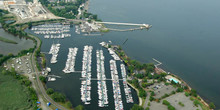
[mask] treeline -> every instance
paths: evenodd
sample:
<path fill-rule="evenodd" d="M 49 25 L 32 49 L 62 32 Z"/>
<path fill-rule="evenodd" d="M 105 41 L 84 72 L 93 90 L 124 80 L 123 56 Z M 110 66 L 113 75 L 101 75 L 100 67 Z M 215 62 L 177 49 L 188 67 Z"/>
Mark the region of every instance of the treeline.
<path fill-rule="evenodd" d="M 139 81 L 138 80 L 134 78 L 133 80 L 128 80 L 128 82 L 132 84 L 135 88 L 137 88 L 139 92 L 138 96 L 142 98 L 146 98 L 146 94 L 147 95 L 145 90 L 139 85 Z"/>
<path fill-rule="evenodd" d="M 85 3 L 87 1 L 85 0 L 77 0 L 73 2 L 69 2 L 61 1 L 59 3 L 55 2 L 51 2 L 51 3 L 47 0 L 40 0 L 40 2 L 48 8 L 54 15 L 70 19 L 75 19 L 78 14 L 78 10 L 81 4 Z M 98 19 L 97 15 L 87 12 L 87 10 L 85 10 L 80 17 L 80 19 L 90 18 L 88 19 L 92 20 L 91 19 L 98 21 L 102 21 Z"/>
<path fill-rule="evenodd" d="M 64 94 L 57 92 L 55 92 L 52 88 L 48 88 L 46 91 L 47 94 L 50 95 L 53 100 L 57 102 L 66 103 L 66 105 L 68 108 L 72 108 L 72 105 L 70 101 L 66 100 L 66 96 Z"/>
<path fill-rule="evenodd" d="M 32 106 L 34 110 L 38 109 L 37 108 L 37 104 L 36 103 L 38 99 L 37 95 L 35 90 L 31 87 L 32 83 L 28 78 L 28 77 L 21 75 L 16 72 L 14 68 L 13 68 L 9 71 L 4 69 L 0 67 L 0 74 L 13 76 L 14 78 L 20 82 L 20 84 L 28 88 L 28 94 L 30 99 L 28 99 L 32 102 Z"/>
<path fill-rule="evenodd" d="M 51 3 L 47 0 L 40 0 L 40 2 L 48 8 L 51 12 L 57 16 L 64 17 L 70 19 L 75 19 L 76 17 L 75 15 L 79 14 L 78 13 L 78 9 L 81 4 L 86 2 L 86 0 L 77 0 L 74 2 L 68 2 L 60 1 L 58 4 L 57 2 Z"/>
<path fill-rule="evenodd" d="M 29 48 L 31 49 L 25 50 L 20 51 L 17 55 L 12 55 L 14 54 L 10 53 L 9 54 L 5 56 L 1 55 L 0 60 L 0 66 L 6 61 L 11 58 L 18 57 L 20 57 L 24 55 L 27 55 L 27 53 L 33 53 L 34 49 L 35 48 Z"/>

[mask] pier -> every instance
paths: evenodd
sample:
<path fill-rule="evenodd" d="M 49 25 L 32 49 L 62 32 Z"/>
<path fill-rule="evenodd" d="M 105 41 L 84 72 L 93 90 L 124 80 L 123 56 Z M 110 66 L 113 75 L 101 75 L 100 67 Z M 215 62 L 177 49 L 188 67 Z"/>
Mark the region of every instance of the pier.
<path fill-rule="evenodd" d="M 154 61 L 158 63 L 159 64 L 155 64 L 155 68 L 156 67 L 162 64 L 161 62 L 153 58 L 152 58 Z"/>
<path fill-rule="evenodd" d="M 110 24 L 121 25 L 134 26 L 142 26 L 148 28 L 150 28 L 152 26 L 148 24 L 142 24 L 128 23 L 124 23 L 110 22 L 97 22 L 95 23 L 104 24 Z"/>
<path fill-rule="evenodd" d="M 89 80 L 101 80 L 105 81 L 108 80 L 112 81 L 116 79 L 109 79 L 111 78 L 107 79 L 109 78 L 103 79 L 92 78 Z M 86 80 L 86 78 L 80 78 L 80 80 Z M 124 80 L 122 79 L 117 79 L 122 81 Z"/>

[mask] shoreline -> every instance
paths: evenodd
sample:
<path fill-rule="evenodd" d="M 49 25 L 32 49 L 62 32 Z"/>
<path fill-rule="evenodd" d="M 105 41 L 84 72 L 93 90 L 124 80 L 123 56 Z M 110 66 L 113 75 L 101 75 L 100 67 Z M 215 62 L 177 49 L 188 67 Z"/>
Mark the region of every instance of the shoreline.
<path fill-rule="evenodd" d="M 142 98 L 141 98 L 138 96 L 139 92 L 139 90 L 133 86 L 133 85 L 128 82 L 127 84 L 137 92 L 137 94 L 139 101 L 139 106 L 142 106 L 143 102 Z"/>
<path fill-rule="evenodd" d="M 170 73 L 166 71 L 163 69 L 156 66 L 155 65 L 155 70 L 156 68 L 160 70 L 161 70 L 166 73 L 169 73 L 169 75 L 171 75 L 180 80 L 184 85 L 188 87 L 189 90 L 193 89 L 183 80 L 183 79 L 176 75 L 172 73 Z M 205 106 L 209 108 L 209 105 L 198 93 L 196 99 L 197 99 Z M 143 101 L 141 97 L 138 96 L 139 102 L 139 106 L 142 106 Z M 138 94 L 139 92 L 139 90 L 133 86 L 133 85 L 128 82 L 129 86 L 130 86 L 134 89 L 135 89 Z M 126 64 L 122 57 L 120 56 L 117 50 L 114 50 L 116 53 L 125 64 Z M 128 56 L 122 48 L 121 52 L 122 50 L 125 54 L 123 55 L 127 58 L 130 58 Z M 119 48 L 121 46 L 117 45 L 112 45 L 110 46 Z M 107 48 L 109 47 L 104 47 Z M 200 97 L 200 101 L 199 99 Z"/>
<path fill-rule="evenodd" d="M 172 73 L 169 74 L 172 75 L 176 78 L 180 80 L 183 84 L 189 88 L 190 91 L 191 89 L 193 88 L 189 86 L 183 79 L 176 75 Z M 197 92 L 197 97 L 201 98 L 200 99 L 200 103 L 201 101 L 202 103 L 203 104 L 208 107 L 209 107 L 209 105 Z M 157 67 L 158 68 L 166 72 L 167 73 L 166 71 L 161 68 Z"/>

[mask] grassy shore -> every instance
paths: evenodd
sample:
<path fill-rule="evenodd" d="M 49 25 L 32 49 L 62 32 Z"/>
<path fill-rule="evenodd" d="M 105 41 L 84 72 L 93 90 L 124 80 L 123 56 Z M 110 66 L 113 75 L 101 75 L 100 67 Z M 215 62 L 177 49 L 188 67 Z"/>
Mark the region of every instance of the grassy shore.
<path fill-rule="evenodd" d="M 7 39 L 0 36 L 0 41 L 7 43 L 16 44 L 18 43 L 12 40 Z"/>
<path fill-rule="evenodd" d="M 0 72 L 0 98 L 0 110 L 12 110 L 23 109 L 28 110 L 31 106 L 31 102 L 27 101 L 29 100 L 29 96 L 27 92 L 27 88 L 23 87 L 20 83 L 19 81 L 14 79 L 13 76 L 6 75 L 2 75 Z"/>

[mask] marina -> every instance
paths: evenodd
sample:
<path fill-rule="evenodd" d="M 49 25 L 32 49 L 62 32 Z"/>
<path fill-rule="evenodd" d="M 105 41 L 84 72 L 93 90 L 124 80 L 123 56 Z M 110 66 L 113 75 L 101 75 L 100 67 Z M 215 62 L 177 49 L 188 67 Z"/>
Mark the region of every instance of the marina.
<path fill-rule="evenodd" d="M 123 109 L 123 104 L 121 94 L 119 82 L 118 71 L 117 72 L 116 61 L 114 60 L 110 60 L 110 64 L 111 76 L 113 80 L 112 79 L 113 92 L 114 96 L 115 110 L 123 110 L 124 108 Z"/>
<path fill-rule="evenodd" d="M 103 107 L 108 106 L 108 99 L 107 90 L 106 83 L 105 79 L 106 79 L 105 73 L 104 62 L 104 57 L 103 52 L 102 50 L 98 50 L 96 51 L 97 63 L 97 77 L 98 83 L 97 81 L 98 87 L 98 95 L 99 99 L 98 103 L 99 107 Z"/>
<path fill-rule="evenodd" d="M 125 65 L 123 64 L 120 65 L 121 69 L 121 72 L 123 80 L 124 89 L 126 97 L 126 102 L 129 103 L 133 103 L 134 102 L 132 97 L 131 90 L 127 83 L 127 78 Z"/>
<path fill-rule="evenodd" d="M 114 59 L 115 60 L 121 60 L 117 54 L 116 54 L 112 48 L 108 48 L 108 50 L 111 55 Z"/>
<path fill-rule="evenodd" d="M 78 48 L 69 48 L 68 58 L 67 59 L 65 68 L 63 70 L 64 73 L 68 73 L 75 72 L 75 67 L 74 69 L 75 65 L 75 59 L 77 58 L 75 58 L 77 54 Z"/>
<path fill-rule="evenodd" d="M 69 35 L 70 29 L 70 25 L 65 25 L 56 23 L 54 24 L 46 24 L 38 26 L 35 26 L 30 29 L 36 34 L 44 35 L 44 38 L 47 39 L 51 38 L 54 39 L 58 39 L 68 37 L 72 36 L 71 35 L 70 33 Z"/>
<path fill-rule="evenodd" d="M 91 46 L 86 45 L 85 47 L 84 45 L 83 58 L 82 64 L 83 62 L 82 69 L 82 73 L 81 77 L 85 78 L 85 80 L 82 80 L 81 85 L 81 89 L 80 87 L 81 93 L 81 97 L 82 103 L 83 101 L 86 105 L 89 104 L 90 104 L 91 98 L 91 91 L 90 93 L 91 87 L 91 67 L 92 51 L 93 47 Z"/>
<path fill-rule="evenodd" d="M 57 63 L 57 58 L 60 47 L 60 44 L 58 43 L 56 44 L 52 44 L 51 48 L 50 49 L 49 54 L 52 54 L 51 61 L 49 62 L 53 63 Z"/>

